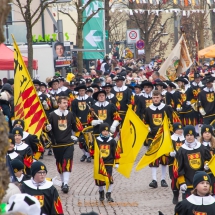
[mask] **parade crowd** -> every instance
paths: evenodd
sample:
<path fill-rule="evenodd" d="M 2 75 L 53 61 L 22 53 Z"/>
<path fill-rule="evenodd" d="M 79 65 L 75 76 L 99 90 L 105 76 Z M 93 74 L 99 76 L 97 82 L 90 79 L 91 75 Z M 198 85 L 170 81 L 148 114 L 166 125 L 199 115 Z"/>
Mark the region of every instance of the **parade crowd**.
<path fill-rule="evenodd" d="M 113 168 L 118 168 L 120 164 L 120 153 L 117 147 L 117 141 L 120 137 L 120 131 L 127 111 L 130 107 L 136 114 L 150 129 L 148 136 L 142 146 L 148 149 L 163 121 L 165 114 L 168 118 L 172 142 L 174 149 L 170 154 L 165 154 L 150 164 L 152 179 L 148 187 L 155 189 L 159 186 L 171 188 L 173 194 L 172 203 L 176 205 L 174 214 L 178 215 L 205 214 L 210 215 L 215 214 L 215 178 L 208 165 L 215 152 L 215 139 L 214 135 L 215 119 L 215 90 L 213 85 L 215 78 L 215 63 L 204 63 L 191 67 L 187 72 L 182 74 L 175 80 L 162 80 L 158 71 L 163 62 L 159 57 L 152 60 L 150 64 L 145 64 L 144 59 L 133 60 L 130 55 L 123 60 L 110 59 L 107 55 L 102 62 L 93 66 L 81 76 L 75 73 L 75 77 L 69 82 L 63 77 L 57 73 L 52 77 L 47 77 L 46 82 L 42 82 L 36 78 L 32 80 L 49 122 L 44 125 L 41 137 L 26 132 L 25 122 L 21 119 L 14 119 L 13 89 L 14 79 L 5 80 L 1 87 L 0 102 L 1 109 L 8 123 L 10 131 L 9 138 L 9 146 L 7 154 L 7 164 L 11 171 L 11 182 L 3 201 L 7 212 L 15 211 L 35 215 L 44 214 L 49 215 L 64 214 L 59 194 L 52 181 L 46 178 L 47 170 L 45 164 L 41 162 L 47 148 L 49 156 L 54 155 L 56 162 L 56 168 L 62 183 L 61 188 L 63 195 L 69 192 L 69 181 L 73 163 L 74 144 L 78 144 L 83 154 L 79 161 L 91 163 L 97 147 L 101 152 L 105 167 L 110 183 L 107 193 L 104 188 L 106 182 L 95 180 L 95 184 L 98 188 L 98 197 L 100 201 L 114 202 L 112 193 L 114 180 L 112 176 Z M 161 178 L 159 183 L 157 177 L 157 169 L 161 166 Z M 167 171 L 171 181 L 171 185 L 166 182 Z M 181 191 L 183 201 L 178 200 Z"/>

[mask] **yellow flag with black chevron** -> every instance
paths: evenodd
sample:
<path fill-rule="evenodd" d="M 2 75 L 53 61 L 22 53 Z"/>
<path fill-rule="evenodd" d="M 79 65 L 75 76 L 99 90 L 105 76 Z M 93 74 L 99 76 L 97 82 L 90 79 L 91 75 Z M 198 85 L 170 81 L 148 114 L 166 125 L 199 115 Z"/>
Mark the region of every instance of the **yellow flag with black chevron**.
<path fill-rule="evenodd" d="M 45 122 L 47 121 L 47 118 L 43 108 L 32 81 L 28 71 L 25 64 L 23 60 L 19 49 L 16 43 L 15 39 L 12 34 L 12 36 L 14 49 L 14 74 L 15 72 L 14 79 L 14 105 L 15 119 L 20 119 L 24 120 L 25 124 L 25 130 L 31 134 L 35 134 L 39 137 L 40 135 Z"/>
<path fill-rule="evenodd" d="M 108 190 L 110 183 L 110 182 L 107 171 L 106 170 L 104 162 L 102 157 L 101 154 L 100 150 L 96 141 L 95 139 L 94 142 L 94 178 L 95 180 L 104 181 L 106 185 L 106 190 Z"/>

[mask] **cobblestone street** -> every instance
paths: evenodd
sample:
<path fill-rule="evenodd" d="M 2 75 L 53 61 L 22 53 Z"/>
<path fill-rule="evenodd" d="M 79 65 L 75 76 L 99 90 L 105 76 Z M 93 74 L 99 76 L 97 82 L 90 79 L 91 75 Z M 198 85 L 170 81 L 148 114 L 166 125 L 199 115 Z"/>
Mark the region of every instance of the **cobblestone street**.
<path fill-rule="evenodd" d="M 59 192 L 63 205 L 65 215 L 79 215 L 83 212 L 95 211 L 103 215 L 127 215 L 131 214 L 140 215 L 157 215 L 159 210 L 163 212 L 166 215 L 174 215 L 174 206 L 172 203 L 172 195 L 170 187 L 165 188 L 160 187 L 160 168 L 158 172 L 158 188 L 156 189 L 149 188 L 148 184 L 151 182 L 151 171 L 148 167 L 138 172 L 133 171 L 130 178 L 128 180 L 115 170 L 113 175 L 114 179 L 114 186 L 112 196 L 115 201 L 114 203 L 110 204 L 105 201 L 104 204 L 100 203 L 98 189 L 94 184 L 93 173 L 93 163 L 81 163 L 79 160 L 82 155 L 78 145 L 75 146 L 73 169 L 70 179 L 70 190 L 68 194 L 64 194 L 60 189 L 60 187 L 56 186 Z M 48 177 L 52 177 L 58 176 L 59 181 L 59 176 L 56 169 L 54 156 L 49 156 L 45 155 L 42 161 L 47 165 L 48 171 Z M 138 161 L 144 152 L 143 150 L 142 150 L 137 160 Z M 167 180 L 169 187 L 170 185 L 170 181 L 167 174 Z"/>

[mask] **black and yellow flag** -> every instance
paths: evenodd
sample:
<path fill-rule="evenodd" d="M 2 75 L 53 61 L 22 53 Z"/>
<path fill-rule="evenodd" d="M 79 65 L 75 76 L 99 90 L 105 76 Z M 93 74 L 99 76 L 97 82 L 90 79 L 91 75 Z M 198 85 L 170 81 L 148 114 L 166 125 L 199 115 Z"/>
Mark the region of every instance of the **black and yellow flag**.
<path fill-rule="evenodd" d="M 19 49 L 13 36 L 12 36 L 14 44 L 14 70 L 15 74 L 14 81 L 14 105 L 15 119 L 20 119 L 24 120 L 25 124 L 26 131 L 39 137 L 42 131 L 42 129 L 47 119 L 46 115 L 44 111 L 41 103 L 34 86 L 28 71 L 25 64 L 23 60 Z"/>
<path fill-rule="evenodd" d="M 101 153 L 97 143 L 95 139 L 94 144 L 94 178 L 95 180 L 104 181 L 106 185 L 106 186 L 107 191 L 110 184 L 110 181 L 107 173 L 103 159 L 101 155 Z"/>
<path fill-rule="evenodd" d="M 165 154 L 167 154 L 173 151 L 174 151 L 174 149 L 172 143 L 168 120 L 166 113 L 165 115 L 162 124 L 157 133 L 147 152 L 145 154 L 141 159 L 137 165 L 136 168 L 137 172 L 138 171 L 145 167 L 158 158 Z"/>
<path fill-rule="evenodd" d="M 120 136 L 121 136 L 119 141 L 118 144 L 120 144 L 121 150 L 119 162 L 119 168 L 116 170 L 124 176 L 128 178 L 129 178 L 135 161 L 138 154 L 147 136 L 149 131 L 148 126 L 144 124 L 136 114 L 131 108 L 128 108 L 123 125 Z"/>

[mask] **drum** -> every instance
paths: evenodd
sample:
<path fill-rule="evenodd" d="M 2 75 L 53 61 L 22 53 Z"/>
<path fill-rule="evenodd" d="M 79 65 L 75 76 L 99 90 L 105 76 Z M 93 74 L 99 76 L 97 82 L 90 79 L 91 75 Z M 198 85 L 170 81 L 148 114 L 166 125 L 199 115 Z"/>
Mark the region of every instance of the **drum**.
<path fill-rule="evenodd" d="M 82 130 L 82 133 L 84 137 L 86 144 L 89 150 L 91 147 L 92 145 L 93 147 L 94 141 L 93 130 L 93 126 L 89 126 L 85 128 Z"/>

